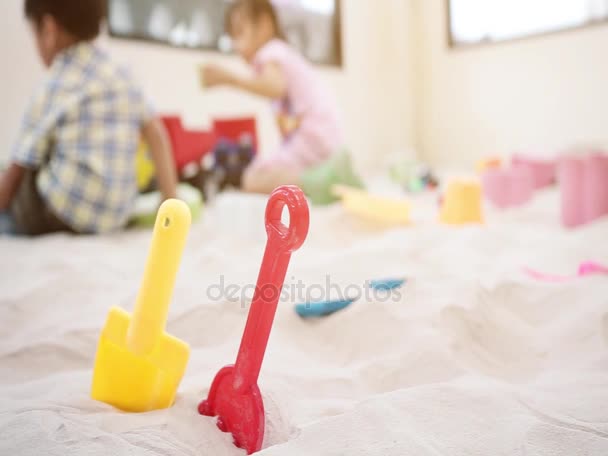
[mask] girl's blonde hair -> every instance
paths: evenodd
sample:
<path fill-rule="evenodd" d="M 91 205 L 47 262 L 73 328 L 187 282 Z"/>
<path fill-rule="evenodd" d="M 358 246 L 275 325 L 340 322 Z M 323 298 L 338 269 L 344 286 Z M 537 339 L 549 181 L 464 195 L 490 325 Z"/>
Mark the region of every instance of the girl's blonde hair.
<path fill-rule="evenodd" d="M 284 41 L 285 37 L 276 10 L 270 0 L 235 0 L 229 7 L 226 13 L 225 22 L 226 33 L 231 34 L 232 23 L 232 19 L 235 13 L 239 11 L 244 11 L 247 16 L 253 21 L 256 22 L 265 16 L 269 18 L 273 26 L 275 33 L 275 38 L 283 39 Z"/>

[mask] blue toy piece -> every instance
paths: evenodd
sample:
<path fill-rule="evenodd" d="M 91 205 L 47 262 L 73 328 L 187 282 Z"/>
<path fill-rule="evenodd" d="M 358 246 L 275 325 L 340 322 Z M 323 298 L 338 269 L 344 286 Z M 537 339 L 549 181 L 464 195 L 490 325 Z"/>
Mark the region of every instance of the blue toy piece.
<path fill-rule="evenodd" d="M 316 318 L 325 317 L 342 310 L 348 307 L 356 301 L 356 299 L 343 299 L 341 300 L 303 303 L 296 305 L 296 311 L 299 316 L 303 318 Z M 375 290 L 382 291 L 391 291 L 400 288 L 407 283 L 406 279 L 387 279 L 383 280 L 373 280 L 369 282 L 369 287 Z"/>
<path fill-rule="evenodd" d="M 374 280 L 369 283 L 371 289 L 382 291 L 389 291 L 397 289 L 402 287 L 406 283 L 406 279 L 388 279 L 384 280 Z"/>
<path fill-rule="evenodd" d="M 355 302 L 354 298 L 346 300 L 329 301 L 312 303 L 305 303 L 296 305 L 296 311 L 301 318 L 314 318 L 327 316 L 346 308 Z"/>

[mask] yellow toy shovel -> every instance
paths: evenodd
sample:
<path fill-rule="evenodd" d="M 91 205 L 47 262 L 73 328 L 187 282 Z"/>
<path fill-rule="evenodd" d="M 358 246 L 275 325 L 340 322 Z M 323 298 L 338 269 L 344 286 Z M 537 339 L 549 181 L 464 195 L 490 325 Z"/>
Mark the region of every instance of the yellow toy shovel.
<path fill-rule="evenodd" d="M 389 198 L 370 194 L 363 190 L 352 188 L 345 186 L 337 185 L 332 188 L 332 193 L 337 197 L 341 198 L 344 209 L 348 212 L 365 219 L 385 225 L 406 225 L 410 224 L 410 205 L 408 201 L 397 198 Z"/>
<path fill-rule="evenodd" d="M 164 332 L 175 279 L 191 222 L 190 210 L 186 204 L 178 200 L 168 200 L 159 209 L 154 230 L 152 243 L 141 287 L 133 315 L 117 307 L 111 309 L 99 341 L 92 384 L 92 398 L 110 404 L 127 412 L 143 412 L 170 407 L 173 403 L 177 389 L 182 378 L 188 361 L 190 349 L 188 345 Z"/>

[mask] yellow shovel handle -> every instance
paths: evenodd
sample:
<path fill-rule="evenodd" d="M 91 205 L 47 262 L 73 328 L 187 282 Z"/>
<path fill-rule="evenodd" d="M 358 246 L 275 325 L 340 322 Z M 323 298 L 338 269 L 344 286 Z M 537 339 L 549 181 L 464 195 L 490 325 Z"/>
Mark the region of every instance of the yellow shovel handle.
<path fill-rule="evenodd" d="M 177 200 L 168 200 L 162 204 L 158 212 L 153 235 L 152 243 L 146 266 L 142 285 L 137 298 L 136 305 L 127 336 L 127 347 L 136 354 L 142 356 L 151 353 L 165 329 L 168 313 L 176 276 L 182 256 L 191 222 L 191 215 L 190 210 L 184 202 Z"/>

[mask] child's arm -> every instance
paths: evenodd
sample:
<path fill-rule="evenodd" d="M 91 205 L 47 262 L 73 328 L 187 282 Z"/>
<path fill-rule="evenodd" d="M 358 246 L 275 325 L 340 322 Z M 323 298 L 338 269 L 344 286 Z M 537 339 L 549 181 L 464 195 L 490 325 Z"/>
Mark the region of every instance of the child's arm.
<path fill-rule="evenodd" d="M 0 177 L 0 211 L 8 210 L 10 206 L 14 196 L 18 189 L 26 169 L 17 164 L 13 163 L 9 167 Z"/>
<path fill-rule="evenodd" d="M 212 65 L 205 66 L 202 71 L 202 82 L 207 87 L 212 87 L 224 85 L 232 86 L 239 89 L 261 96 L 273 99 L 279 99 L 285 97 L 287 90 L 287 82 L 284 73 L 278 64 L 270 62 L 264 65 L 256 75 L 252 77 L 243 77 L 222 68 L 218 66 Z"/>
<path fill-rule="evenodd" d="M 166 131 L 161 122 L 157 119 L 153 119 L 144 124 L 142 130 L 142 134 L 149 148 L 152 159 L 155 165 L 157 180 L 163 199 L 175 198 L 177 190 L 177 174 L 172 154 L 171 144 Z"/>

